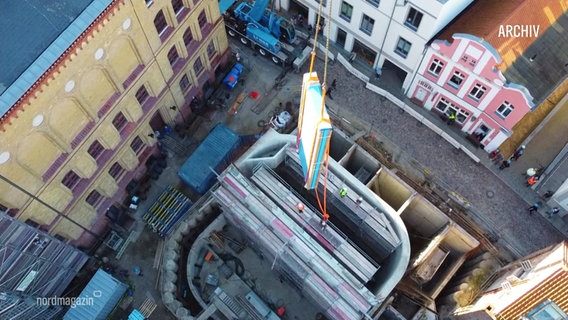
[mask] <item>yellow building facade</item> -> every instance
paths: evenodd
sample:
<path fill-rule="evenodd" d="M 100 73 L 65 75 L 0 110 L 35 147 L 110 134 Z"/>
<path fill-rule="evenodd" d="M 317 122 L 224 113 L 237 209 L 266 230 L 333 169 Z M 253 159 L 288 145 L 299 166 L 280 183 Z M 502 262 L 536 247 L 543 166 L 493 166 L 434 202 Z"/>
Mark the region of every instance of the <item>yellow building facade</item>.
<path fill-rule="evenodd" d="M 148 1 L 121 0 L 111 2 L 98 17 L 35 84 L 2 118 L 0 125 L 0 173 L 4 178 L 0 183 L 0 203 L 11 215 L 35 225 L 52 234 L 68 239 L 76 247 L 89 248 L 98 240 L 89 231 L 102 235 L 109 223 L 104 216 L 106 209 L 115 202 L 121 202 L 127 196 L 126 185 L 144 173 L 146 159 L 157 151 L 157 140 L 153 133 L 167 124 L 172 125 L 191 113 L 190 104 L 193 96 L 202 97 L 205 91 L 214 86 L 216 70 L 226 65 L 229 49 L 224 25 L 216 0 L 160 0 Z"/>

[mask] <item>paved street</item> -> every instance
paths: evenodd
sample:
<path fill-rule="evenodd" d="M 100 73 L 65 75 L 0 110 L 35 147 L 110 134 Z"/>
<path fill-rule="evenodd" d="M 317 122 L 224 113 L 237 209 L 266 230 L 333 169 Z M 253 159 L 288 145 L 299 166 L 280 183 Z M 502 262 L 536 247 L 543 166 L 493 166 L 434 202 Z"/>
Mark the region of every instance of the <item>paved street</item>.
<path fill-rule="evenodd" d="M 474 163 L 468 156 L 451 145 L 427 127 L 419 123 L 411 116 L 403 112 L 391 102 L 365 89 L 364 83 L 352 75 L 338 63 L 328 66 L 328 83 L 337 78 L 337 90 L 333 92 L 333 100 L 328 99 L 328 105 L 344 117 L 358 117 L 369 127 L 395 144 L 403 151 L 402 157 L 408 157 L 416 160 L 434 176 L 446 183 L 449 188 L 467 199 L 471 204 L 472 218 L 490 231 L 500 236 L 499 243 L 512 249 L 513 253 L 524 255 L 558 242 L 564 238 L 542 215 L 529 216 L 526 203 L 534 200 L 522 197 L 501 180 L 497 175 L 482 165 Z M 317 66 L 319 75 L 323 75 L 323 63 L 319 60 Z"/>

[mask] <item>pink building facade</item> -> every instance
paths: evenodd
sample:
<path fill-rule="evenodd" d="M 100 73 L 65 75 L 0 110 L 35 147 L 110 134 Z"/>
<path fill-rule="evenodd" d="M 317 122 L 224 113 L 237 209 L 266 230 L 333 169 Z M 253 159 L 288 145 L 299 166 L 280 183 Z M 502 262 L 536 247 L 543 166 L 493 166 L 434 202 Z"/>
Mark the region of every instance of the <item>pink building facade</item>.
<path fill-rule="evenodd" d="M 512 134 L 512 128 L 523 116 L 534 108 L 533 98 L 525 87 L 507 82 L 504 76 L 496 67 L 501 62 L 501 58 L 497 51 L 488 43 L 477 37 L 467 34 L 454 34 L 452 43 L 440 40 L 434 41 L 427 49 L 407 93 L 408 97 L 415 103 L 439 115 L 446 121 L 452 113 L 456 115 L 456 120 L 447 122 L 459 128 L 468 135 L 469 141 L 489 152 L 495 149 Z"/>

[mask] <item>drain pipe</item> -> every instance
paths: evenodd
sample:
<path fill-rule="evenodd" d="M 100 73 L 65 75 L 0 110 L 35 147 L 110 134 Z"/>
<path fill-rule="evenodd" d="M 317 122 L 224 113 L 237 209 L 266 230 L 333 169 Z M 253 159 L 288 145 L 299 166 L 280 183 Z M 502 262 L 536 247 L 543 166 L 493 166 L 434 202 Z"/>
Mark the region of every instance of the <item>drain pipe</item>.
<path fill-rule="evenodd" d="M 387 36 L 393 19 L 394 12 L 397 6 L 397 2 L 399 2 L 395 0 L 394 3 L 392 11 L 390 17 L 389 22 L 386 29 L 385 35 L 382 42 L 379 53 L 379 55 L 377 59 L 377 63 L 379 62 L 381 57 L 386 39 Z M 406 1 L 405 1 L 403 6 L 406 5 Z"/>
<path fill-rule="evenodd" d="M 427 53 L 429 44 L 426 44 L 423 50 L 422 58 L 421 59 L 419 64 L 417 68 L 416 67 L 411 81 L 409 85 L 405 90 L 403 94 L 405 95 L 403 96 L 407 96 L 408 93 L 411 88 L 412 84 L 413 84 L 421 66 L 426 56 L 426 51 Z"/>

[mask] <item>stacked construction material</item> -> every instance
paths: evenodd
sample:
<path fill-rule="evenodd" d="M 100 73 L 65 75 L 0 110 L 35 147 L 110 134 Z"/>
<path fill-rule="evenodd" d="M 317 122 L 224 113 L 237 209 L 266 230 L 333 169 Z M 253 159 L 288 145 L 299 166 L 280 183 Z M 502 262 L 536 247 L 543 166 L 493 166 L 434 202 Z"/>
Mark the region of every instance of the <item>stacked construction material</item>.
<path fill-rule="evenodd" d="M 192 205 L 190 199 L 172 186 L 168 186 L 164 192 L 160 195 L 159 195 L 155 201 L 145 214 L 143 218 L 146 223 L 151 227 L 153 231 L 159 233 L 161 237 L 165 237 L 172 228 L 175 223 L 189 210 Z"/>

